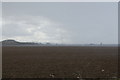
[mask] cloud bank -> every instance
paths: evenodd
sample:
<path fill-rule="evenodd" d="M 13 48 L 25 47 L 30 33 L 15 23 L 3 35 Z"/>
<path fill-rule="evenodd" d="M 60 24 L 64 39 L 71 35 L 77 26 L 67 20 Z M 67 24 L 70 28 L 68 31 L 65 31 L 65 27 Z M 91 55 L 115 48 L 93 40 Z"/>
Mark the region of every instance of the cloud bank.
<path fill-rule="evenodd" d="M 8 17 L 4 17 L 3 20 L 3 30 L 2 28 L 3 34 L 3 40 L 6 39 L 14 39 L 18 41 L 23 41 L 27 42 L 25 41 L 34 42 L 44 42 L 59 43 L 64 43 L 68 42 L 67 38 L 64 38 L 68 36 L 63 34 L 67 34 L 67 31 L 60 26 L 63 26 L 63 24 L 53 21 L 52 20 L 42 16 L 6 16 Z"/>
<path fill-rule="evenodd" d="M 3 22 L 3 31 L 2 29 L 3 35 L 3 39 L 14 39 L 20 41 L 27 41 L 42 42 L 59 43 L 78 44 L 87 44 L 91 43 L 98 44 L 102 42 L 104 44 L 114 44 L 118 43 L 118 3 L 111 3 L 107 2 L 107 3 L 102 2 L 102 3 L 95 2 L 88 3 L 90 2 L 82 3 L 83 2 L 77 3 L 68 3 L 70 2 L 62 3 L 56 3 L 58 2 L 52 3 L 54 2 L 48 3 L 40 3 L 42 2 L 36 3 L 27 3 L 29 2 L 18 3 L 17 2 L 11 3 L 7 2 L 2 4 Z"/>

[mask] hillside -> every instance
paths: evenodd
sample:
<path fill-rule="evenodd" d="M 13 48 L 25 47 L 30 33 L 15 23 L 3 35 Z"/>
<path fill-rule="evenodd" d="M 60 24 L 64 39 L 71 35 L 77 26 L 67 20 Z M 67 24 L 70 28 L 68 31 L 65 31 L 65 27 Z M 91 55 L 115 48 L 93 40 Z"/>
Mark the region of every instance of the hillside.
<path fill-rule="evenodd" d="M 33 45 L 38 45 L 38 43 L 26 42 L 20 42 L 13 40 L 4 40 L 3 42 L 2 40 L 2 45 L 5 46 L 20 46 Z"/>

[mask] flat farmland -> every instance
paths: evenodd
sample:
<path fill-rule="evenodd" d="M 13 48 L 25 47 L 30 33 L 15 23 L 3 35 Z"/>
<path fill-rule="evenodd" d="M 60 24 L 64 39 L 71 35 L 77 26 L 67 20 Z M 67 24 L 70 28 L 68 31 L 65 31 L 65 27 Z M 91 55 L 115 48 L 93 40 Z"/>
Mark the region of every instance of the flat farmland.
<path fill-rule="evenodd" d="M 38 47 L 3 47 L 2 50 L 2 64 L 3 70 L 2 74 L 3 78 L 49 78 L 51 77 L 50 74 L 53 74 L 55 78 L 77 78 L 78 76 L 81 78 L 113 78 L 117 77 L 118 67 L 118 48 L 116 47 L 89 47 L 69 46 L 42 46 Z"/>

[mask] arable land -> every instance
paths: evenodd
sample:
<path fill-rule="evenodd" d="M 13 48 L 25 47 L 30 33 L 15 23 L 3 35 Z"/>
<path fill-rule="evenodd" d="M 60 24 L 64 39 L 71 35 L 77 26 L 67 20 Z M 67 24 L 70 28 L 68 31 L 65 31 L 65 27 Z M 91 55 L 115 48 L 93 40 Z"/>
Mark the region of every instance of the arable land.
<path fill-rule="evenodd" d="M 5 78 L 52 78 L 50 77 L 59 78 L 101 78 L 116 78 L 118 73 L 118 48 L 116 47 L 101 47 L 93 46 L 95 47 L 85 46 L 47 46 L 31 47 L 33 46 L 19 47 L 12 46 L 10 47 L 2 47 L 2 71 L 2 77 Z M 51 76 L 52 75 L 54 76 Z"/>

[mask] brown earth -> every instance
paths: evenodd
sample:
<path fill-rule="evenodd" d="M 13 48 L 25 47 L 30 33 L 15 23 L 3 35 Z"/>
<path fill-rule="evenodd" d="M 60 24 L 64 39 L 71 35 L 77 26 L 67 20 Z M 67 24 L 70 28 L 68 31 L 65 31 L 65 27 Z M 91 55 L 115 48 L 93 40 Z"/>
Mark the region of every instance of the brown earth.
<path fill-rule="evenodd" d="M 3 47 L 2 50 L 2 58 L 3 62 L 2 64 L 3 70 L 2 74 L 3 78 L 50 78 L 50 74 L 54 74 L 55 76 L 55 78 L 75 78 L 78 76 L 80 76 L 82 78 L 110 78 L 117 77 L 118 67 L 118 52 L 117 47 L 72 47 L 68 46 L 70 47 Z"/>

